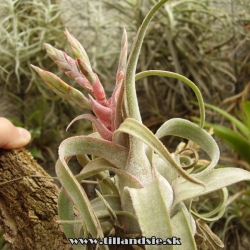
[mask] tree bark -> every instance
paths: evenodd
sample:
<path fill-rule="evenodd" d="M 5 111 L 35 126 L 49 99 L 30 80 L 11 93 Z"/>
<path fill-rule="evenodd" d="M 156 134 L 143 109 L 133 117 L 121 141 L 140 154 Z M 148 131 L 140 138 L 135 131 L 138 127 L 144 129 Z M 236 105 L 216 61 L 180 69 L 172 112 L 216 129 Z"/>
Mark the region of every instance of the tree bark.
<path fill-rule="evenodd" d="M 72 248 L 57 221 L 58 217 L 57 203 L 58 195 L 58 187 L 53 183 L 53 179 L 49 178 L 33 177 L 36 176 L 49 176 L 37 163 L 26 149 L 22 148 L 21 149 L 9 150 L 0 149 L 0 227 L 5 231 L 4 238 L 8 244 L 10 249 L 31 250 L 67 250 Z"/>

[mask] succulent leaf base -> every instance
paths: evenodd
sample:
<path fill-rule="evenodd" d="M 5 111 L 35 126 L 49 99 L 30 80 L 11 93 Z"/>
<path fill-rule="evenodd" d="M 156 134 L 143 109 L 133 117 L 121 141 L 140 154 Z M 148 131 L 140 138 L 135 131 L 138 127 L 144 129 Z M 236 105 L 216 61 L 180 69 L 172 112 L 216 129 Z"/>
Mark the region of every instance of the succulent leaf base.
<path fill-rule="evenodd" d="M 223 249 L 223 244 L 211 230 L 206 223 L 220 218 L 225 210 L 227 198 L 227 186 L 237 182 L 250 179 L 250 172 L 241 169 L 231 168 L 215 168 L 220 156 L 218 146 L 210 134 L 203 129 L 205 118 L 204 104 L 200 91 L 192 81 L 176 73 L 165 71 L 150 70 L 136 74 L 136 67 L 142 43 L 149 23 L 159 8 L 165 4 L 168 0 L 162 0 L 154 5 L 144 20 L 138 32 L 130 53 L 127 60 L 127 37 L 125 29 L 123 32 L 120 56 L 114 89 L 111 97 L 107 99 L 104 89 L 97 75 L 93 71 L 87 53 L 79 42 L 65 29 L 65 34 L 74 55 L 75 59 L 46 43 L 45 45 L 48 55 L 68 77 L 75 81 L 89 93 L 87 97 L 52 73 L 32 66 L 51 89 L 57 94 L 63 98 L 71 101 L 83 108 L 91 110 L 93 114 L 82 114 L 75 118 L 68 126 L 80 119 L 87 119 L 92 123 L 94 132 L 88 135 L 72 137 L 63 141 L 59 147 L 59 158 L 56 164 L 56 172 L 62 186 L 60 193 L 58 205 L 60 221 L 65 233 L 68 238 L 97 238 L 101 239 L 107 236 L 119 236 L 125 238 L 157 237 L 164 239 L 174 237 L 179 238 L 182 245 L 159 245 L 131 246 L 133 249 Z M 157 75 L 165 77 L 173 77 L 189 85 L 197 96 L 200 110 L 200 126 L 184 119 L 171 119 L 165 122 L 155 134 L 142 124 L 135 88 L 135 84 L 137 80 L 151 75 Z M 214 210 L 207 214 L 200 214 L 194 209 L 199 197 L 218 190 L 220 194 L 220 204 Z M 190 140 L 187 145 L 180 145 L 176 153 L 170 153 L 160 140 L 163 136 L 175 135 Z M 80 182 L 90 177 L 94 178 L 97 184 L 96 197 L 90 201 Z M 78 175 L 73 175 L 68 165 L 72 156 L 76 156 L 83 169 Z M 96 246 L 71 245 L 75 249 L 109 249 L 110 245 L 100 245 Z M 198 158 L 198 149 L 202 149 L 209 157 L 210 162 Z"/>

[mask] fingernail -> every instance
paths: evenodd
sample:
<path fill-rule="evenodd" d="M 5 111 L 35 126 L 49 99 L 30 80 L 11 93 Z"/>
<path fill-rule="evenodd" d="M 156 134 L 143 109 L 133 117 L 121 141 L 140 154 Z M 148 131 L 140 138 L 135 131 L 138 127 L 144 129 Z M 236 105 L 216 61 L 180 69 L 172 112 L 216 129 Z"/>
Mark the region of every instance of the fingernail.
<path fill-rule="evenodd" d="M 21 128 L 19 127 L 18 129 L 21 136 L 24 141 L 24 142 L 28 143 L 30 141 L 31 137 L 31 136 L 30 132 L 23 128 Z"/>

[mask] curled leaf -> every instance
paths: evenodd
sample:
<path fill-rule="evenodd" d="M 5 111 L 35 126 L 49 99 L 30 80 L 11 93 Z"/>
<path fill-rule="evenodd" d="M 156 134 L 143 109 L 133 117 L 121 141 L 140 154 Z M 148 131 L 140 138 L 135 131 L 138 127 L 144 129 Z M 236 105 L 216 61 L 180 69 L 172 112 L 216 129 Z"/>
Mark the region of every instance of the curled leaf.
<path fill-rule="evenodd" d="M 76 121 L 80 119 L 87 119 L 92 122 L 95 126 L 97 131 L 101 136 L 104 139 L 110 141 L 112 141 L 112 132 L 105 127 L 97 118 L 92 115 L 88 114 L 84 114 L 79 116 L 78 116 L 72 120 L 68 126 L 67 126 L 66 130 Z"/>
<path fill-rule="evenodd" d="M 155 151 L 158 155 L 162 157 L 163 160 L 171 164 L 172 167 L 185 179 L 193 183 L 203 185 L 203 183 L 196 179 L 181 168 L 173 158 L 169 152 L 165 147 L 151 131 L 146 127 L 137 121 L 131 118 L 127 118 L 121 125 L 117 131 L 115 133 L 115 137 L 118 132 L 122 132 L 127 133 L 130 135 L 139 139 L 145 143 Z"/>

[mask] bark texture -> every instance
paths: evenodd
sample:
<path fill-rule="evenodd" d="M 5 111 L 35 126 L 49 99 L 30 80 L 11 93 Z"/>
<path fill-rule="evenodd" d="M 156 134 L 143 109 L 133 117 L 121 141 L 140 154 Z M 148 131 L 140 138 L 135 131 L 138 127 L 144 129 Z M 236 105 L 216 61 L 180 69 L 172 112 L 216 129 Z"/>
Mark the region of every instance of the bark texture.
<path fill-rule="evenodd" d="M 58 190 L 57 186 L 53 183 L 53 179 L 33 177 L 29 176 L 49 176 L 37 163 L 26 149 L 22 148 L 21 149 L 9 150 L 0 149 L 0 225 L 5 233 L 4 237 L 10 249 L 31 250 L 63 250 L 72 249 L 66 237 L 62 231 L 60 226 L 56 221 L 58 218 L 57 206 Z"/>

